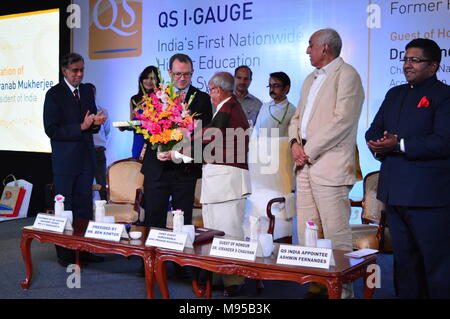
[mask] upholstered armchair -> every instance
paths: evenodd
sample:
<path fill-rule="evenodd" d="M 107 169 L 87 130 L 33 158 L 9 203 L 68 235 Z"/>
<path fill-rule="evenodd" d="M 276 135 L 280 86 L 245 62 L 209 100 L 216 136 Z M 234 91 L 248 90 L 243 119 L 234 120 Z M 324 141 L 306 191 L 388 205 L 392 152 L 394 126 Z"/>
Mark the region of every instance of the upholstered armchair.
<path fill-rule="evenodd" d="M 351 207 L 361 207 L 361 224 L 351 224 L 353 247 L 354 250 L 368 248 L 389 251 L 390 249 L 390 238 L 388 230 L 386 227 L 384 209 L 384 204 L 376 198 L 378 183 L 379 171 L 375 171 L 367 174 L 364 178 L 363 183 L 363 198 L 359 201 L 355 201 L 351 200 Z"/>
<path fill-rule="evenodd" d="M 252 194 L 247 198 L 245 215 L 243 228 L 245 237 L 249 237 L 250 231 L 250 216 L 258 216 L 260 221 L 260 231 L 273 234 L 275 240 L 284 242 L 292 240 L 293 218 L 296 214 L 295 205 L 295 195 L 292 191 L 295 185 L 294 166 L 289 145 L 289 141 L 288 137 L 262 137 L 258 138 L 251 138 L 249 148 L 249 168 L 252 190 Z"/>
<path fill-rule="evenodd" d="M 118 160 L 110 165 L 107 170 L 107 184 L 106 188 L 107 194 L 107 203 L 105 206 L 105 216 L 115 216 L 115 223 L 136 223 L 138 220 L 143 221 L 145 214 L 142 206 L 143 198 L 143 186 L 144 176 L 140 171 L 143 163 L 139 160 L 132 158 L 128 158 L 126 159 Z"/>
<path fill-rule="evenodd" d="M 267 204 L 266 213 L 269 220 L 268 228 L 267 229 L 267 233 L 274 235 L 274 240 L 281 243 L 292 243 L 292 232 L 283 231 L 280 229 L 285 229 L 288 227 L 292 227 L 292 219 L 296 214 L 296 198 L 294 192 L 289 194 L 281 197 L 277 197 L 270 200 Z M 278 234 L 275 230 L 275 222 L 277 219 L 277 223 L 287 223 L 289 224 L 277 228 Z"/>

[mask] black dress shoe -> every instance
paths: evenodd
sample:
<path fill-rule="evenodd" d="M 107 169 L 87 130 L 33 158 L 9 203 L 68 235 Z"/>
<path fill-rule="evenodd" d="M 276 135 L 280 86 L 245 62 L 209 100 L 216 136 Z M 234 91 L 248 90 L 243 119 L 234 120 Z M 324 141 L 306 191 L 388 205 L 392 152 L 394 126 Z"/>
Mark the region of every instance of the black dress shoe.
<path fill-rule="evenodd" d="M 242 289 L 243 285 L 230 285 L 232 286 L 225 287 L 223 293 L 224 297 L 231 297 L 238 296 Z"/>

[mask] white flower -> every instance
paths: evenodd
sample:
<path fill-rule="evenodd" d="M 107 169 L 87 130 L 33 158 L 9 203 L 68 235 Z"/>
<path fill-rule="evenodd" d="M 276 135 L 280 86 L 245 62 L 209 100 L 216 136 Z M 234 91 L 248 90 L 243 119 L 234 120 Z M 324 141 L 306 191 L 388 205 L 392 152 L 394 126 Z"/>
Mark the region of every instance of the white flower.
<path fill-rule="evenodd" d="M 64 202 L 65 198 L 63 195 L 57 194 L 59 195 L 56 195 L 54 199 L 56 203 L 57 202 L 60 203 Z"/>

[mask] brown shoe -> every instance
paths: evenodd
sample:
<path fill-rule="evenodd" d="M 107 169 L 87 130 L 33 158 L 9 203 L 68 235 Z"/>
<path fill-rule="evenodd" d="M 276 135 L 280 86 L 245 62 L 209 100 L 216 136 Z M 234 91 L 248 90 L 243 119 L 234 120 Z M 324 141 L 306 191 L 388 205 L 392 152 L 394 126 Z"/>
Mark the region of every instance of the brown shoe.
<path fill-rule="evenodd" d="M 239 295 L 240 291 L 241 292 L 243 285 L 230 285 L 232 286 L 225 287 L 223 293 L 224 297 L 233 297 Z"/>

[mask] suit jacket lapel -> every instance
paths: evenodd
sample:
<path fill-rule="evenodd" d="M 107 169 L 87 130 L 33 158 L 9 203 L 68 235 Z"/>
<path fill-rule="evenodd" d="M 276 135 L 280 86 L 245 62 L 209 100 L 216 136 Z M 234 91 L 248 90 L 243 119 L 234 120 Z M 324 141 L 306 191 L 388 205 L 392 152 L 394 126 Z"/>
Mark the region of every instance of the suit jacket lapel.
<path fill-rule="evenodd" d="M 320 105 L 321 100 L 324 96 L 324 92 L 327 92 L 334 83 L 335 82 L 335 78 L 337 75 L 337 71 L 340 70 L 340 69 L 344 62 L 342 58 L 338 56 L 336 63 L 332 68 L 327 71 L 328 73 L 326 78 L 319 90 L 316 96 L 315 103 L 314 101 L 314 106 L 311 111 L 310 118 L 312 118 L 317 109 L 317 105 Z"/>
<path fill-rule="evenodd" d="M 84 116 L 88 109 L 87 108 L 87 104 L 83 102 L 86 101 L 86 93 L 87 95 L 85 88 L 86 87 L 81 84 L 79 85 L 80 97 L 80 110 L 82 115 Z"/>
<path fill-rule="evenodd" d="M 196 89 L 191 85 L 190 85 L 185 97 L 185 101 L 188 102 L 190 98 L 196 91 Z"/>
<path fill-rule="evenodd" d="M 75 114 L 78 114 L 78 117 L 83 121 L 85 112 L 81 112 L 83 111 L 82 103 L 83 97 L 83 92 L 81 92 L 81 84 L 79 87 L 80 93 L 80 106 L 76 101 L 74 95 L 70 88 L 66 83 L 67 82 L 63 81 L 64 89 L 64 95 L 65 99 L 68 103 L 67 102 L 67 106 L 71 108 Z"/>

